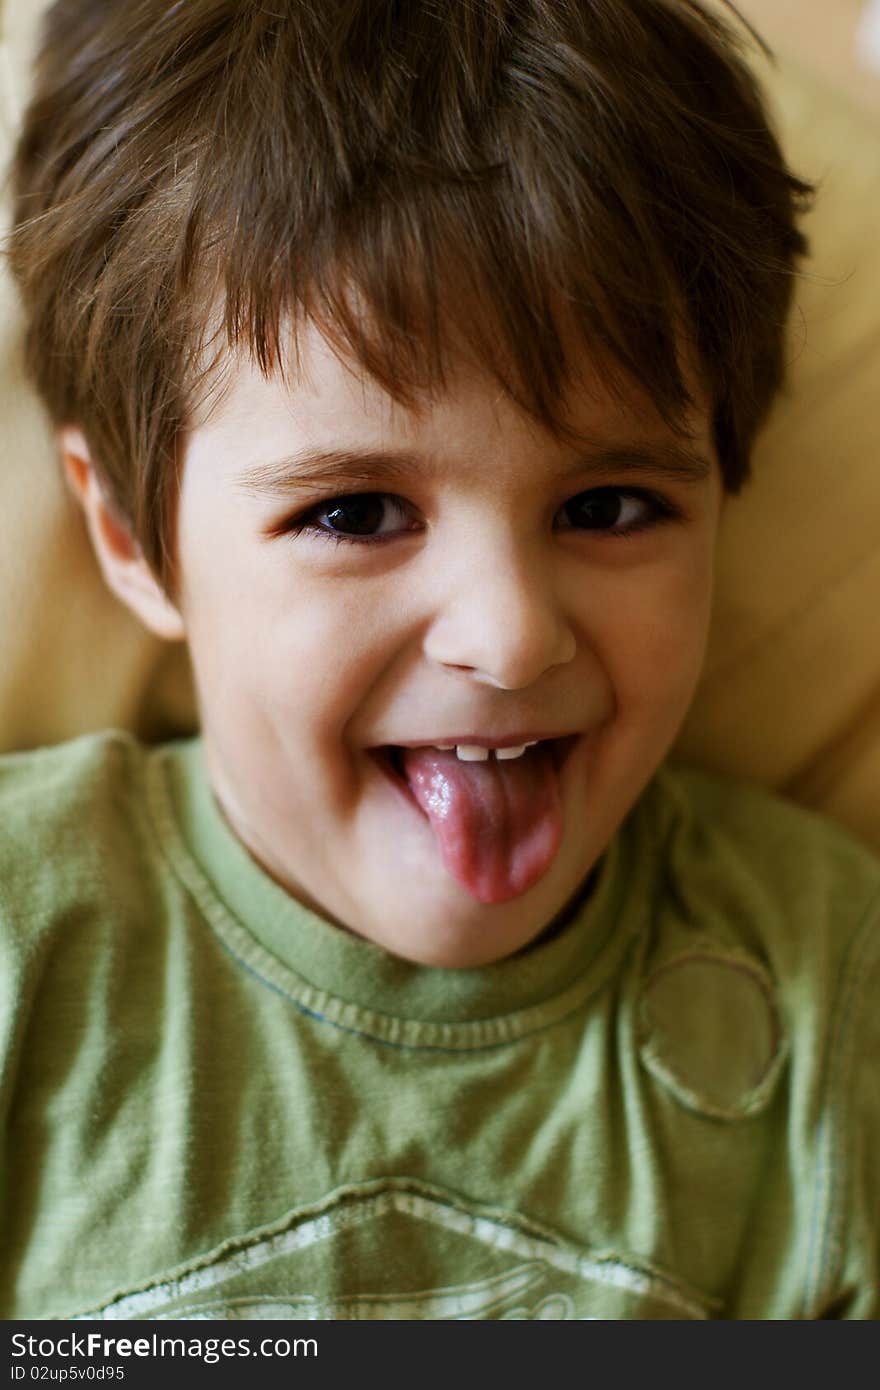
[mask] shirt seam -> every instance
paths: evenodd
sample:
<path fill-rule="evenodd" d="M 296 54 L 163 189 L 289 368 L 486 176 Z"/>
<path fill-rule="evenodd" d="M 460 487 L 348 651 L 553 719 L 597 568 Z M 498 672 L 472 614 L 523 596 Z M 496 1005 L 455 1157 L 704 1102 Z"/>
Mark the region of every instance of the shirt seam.
<path fill-rule="evenodd" d="M 244 1256 L 262 1241 L 283 1242 L 286 1235 L 310 1218 L 320 1220 L 323 1214 L 346 1202 L 366 1202 L 368 1217 L 376 1207 L 406 1212 L 428 1222 L 448 1212 L 456 1213 L 464 1230 L 485 1227 L 499 1228 L 491 1244 L 525 1258 L 539 1258 L 555 1267 L 569 1270 L 600 1283 L 621 1285 L 664 1303 L 690 1319 L 707 1319 L 718 1313 L 720 1301 L 639 1256 L 616 1249 L 594 1249 L 574 1244 L 549 1227 L 525 1215 L 482 1203 L 472 1203 L 435 1184 L 407 1176 L 388 1176 L 334 1188 L 317 1201 L 291 1210 L 278 1220 L 241 1235 L 231 1237 L 158 1277 L 167 1284 L 181 1283 L 225 1257 L 234 1259 L 238 1251 Z M 64 1314 L 75 1319 L 140 1314 L 145 1310 L 137 1302 L 154 1289 L 158 1281 L 154 1277 L 129 1290 L 119 1289 L 88 1311 Z"/>

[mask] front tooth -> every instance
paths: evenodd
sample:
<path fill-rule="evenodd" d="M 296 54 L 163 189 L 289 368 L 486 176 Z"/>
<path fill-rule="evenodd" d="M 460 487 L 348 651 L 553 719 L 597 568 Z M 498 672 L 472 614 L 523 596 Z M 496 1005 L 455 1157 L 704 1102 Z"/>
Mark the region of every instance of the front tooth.
<path fill-rule="evenodd" d="M 458 759 L 464 761 L 483 761 L 488 760 L 489 754 L 488 748 L 470 745 L 456 745 L 456 752 Z"/>
<path fill-rule="evenodd" d="M 441 745 L 436 745 L 437 751 L 450 751 L 456 746 L 453 744 L 445 744 Z"/>
<path fill-rule="evenodd" d="M 510 760 L 518 758 L 523 755 L 527 747 L 532 745 L 522 745 L 496 749 L 496 758 L 499 760 Z"/>

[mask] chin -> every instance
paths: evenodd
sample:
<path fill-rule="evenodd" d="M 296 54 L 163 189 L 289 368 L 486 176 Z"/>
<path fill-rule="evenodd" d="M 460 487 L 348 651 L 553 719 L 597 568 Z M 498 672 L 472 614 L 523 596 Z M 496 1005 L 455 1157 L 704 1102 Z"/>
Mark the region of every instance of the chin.
<path fill-rule="evenodd" d="M 455 883 L 451 884 L 426 914 L 424 899 L 409 912 L 400 911 L 400 928 L 389 930 L 388 917 L 383 918 L 380 931 L 360 933 L 391 954 L 416 965 L 448 969 L 473 969 L 492 964 L 514 955 L 535 941 L 558 915 L 572 894 L 546 901 L 549 895 L 540 892 L 541 884 L 516 899 L 500 904 L 486 905 L 475 900 Z"/>
<path fill-rule="evenodd" d="M 453 970 L 469 970 L 482 968 L 499 962 L 515 954 L 530 942 L 526 941 L 502 942 L 485 939 L 475 940 L 473 936 L 464 934 L 460 937 L 453 933 L 441 941 L 408 941 L 383 947 L 391 954 L 412 965 L 427 968 Z"/>

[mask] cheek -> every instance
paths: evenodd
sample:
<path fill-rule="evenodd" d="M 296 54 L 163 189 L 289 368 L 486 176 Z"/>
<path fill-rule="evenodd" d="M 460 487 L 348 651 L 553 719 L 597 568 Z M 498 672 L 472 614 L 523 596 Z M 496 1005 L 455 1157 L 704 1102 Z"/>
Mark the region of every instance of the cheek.
<path fill-rule="evenodd" d="M 250 718 L 273 725 L 281 738 L 285 729 L 331 740 L 350 719 L 398 659 L 407 638 L 400 625 L 391 620 L 392 609 L 367 587 L 312 579 L 303 565 L 256 564 L 217 580 L 193 613 L 193 665 L 203 669 L 205 685 L 224 690 L 224 703 L 247 704 Z"/>
<path fill-rule="evenodd" d="M 618 583 L 610 587 L 593 609 L 598 619 L 592 636 L 612 681 L 621 713 L 650 706 L 658 711 L 667 710 L 673 715 L 683 712 L 692 697 L 704 660 L 711 605 L 711 566 L 702 555 L 695 555 L 689 562 L 618 577 Z"/>

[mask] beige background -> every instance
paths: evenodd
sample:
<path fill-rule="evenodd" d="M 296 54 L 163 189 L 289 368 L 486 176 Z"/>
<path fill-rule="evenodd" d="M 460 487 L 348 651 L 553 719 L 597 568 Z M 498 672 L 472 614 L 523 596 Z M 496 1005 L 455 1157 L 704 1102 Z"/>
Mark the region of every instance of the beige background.
<path fill-rule="evenodd" d="M 765 783 L 837 818 L 880 848 L 880 134 L 878 80 L 858 67 L 851 44 L 861 7 L 856 0 L 741 0 L 743 10 L 762 26 L 781 57 L 777 66 L 757 62 L 794 168 L 819 183 L 819 200 L 806 225 L 814 255 L 798 286 L 790 343 L 791 383 L 756 451 L 754 484 L 726 510 L 718 562 L 718 592 L 705 677 L 676 752 L 691 761 Z M 46 419 L 21 375 L 19 314 L 11 287 L 0 278 L 0 749 L 28 748 L 113 723 L 152 738 L 188 728 L 194 714 L 181 653 L 148 639 L 101 584 L 79 515 L 61 485 Z M 24 92 L 31 35 L 41 0 L 0 0 L 0 155 L 11 140 Z"/>
<path fill-rule="evenodd" d="M 868 64 L 860 39 L 860 28 L 870 0 L 735 0 L 741 13 L 757 27 L 772 46 L 780 52 L 800 60 L 820 80 L 842 91 L 867 114 L 880 121 L 880 72 Z"/>

